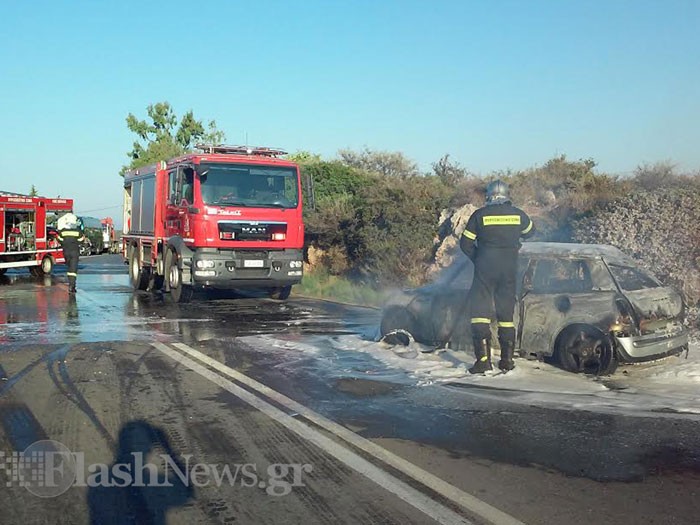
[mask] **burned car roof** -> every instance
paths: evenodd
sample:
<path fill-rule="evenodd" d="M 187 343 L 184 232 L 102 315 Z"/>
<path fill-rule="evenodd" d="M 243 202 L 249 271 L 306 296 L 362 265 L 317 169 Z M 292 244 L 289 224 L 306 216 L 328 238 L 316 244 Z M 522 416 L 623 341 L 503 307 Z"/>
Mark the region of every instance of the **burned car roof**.
<path fill-rule="evenodd" d="M 597 244 L 560 243 L 556 242 L 524 242 L 520 251 L 521 255 L 535 256 L 572 257 L 597 258 L 603 258 L 610 263 L 628 266 L 636 264 L 633 259 L 614 246 Z"/>

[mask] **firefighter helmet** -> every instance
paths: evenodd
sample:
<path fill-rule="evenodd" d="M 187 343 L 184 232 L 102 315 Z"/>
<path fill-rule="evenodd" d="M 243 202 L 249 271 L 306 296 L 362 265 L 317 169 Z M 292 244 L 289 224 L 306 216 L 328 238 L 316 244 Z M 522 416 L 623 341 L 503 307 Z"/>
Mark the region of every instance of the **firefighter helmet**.
<path fill-rule="evenodd" d="M 75 228 L 79 226 L 79 219 L 74 214 L 69 212 L 63 215 L 58 219 L 57 224 L 59 230 Z"/>
<path fill-rule="evenodd" d="M 495 180 L 488 184 L 486 191 L 486 200 L 487 204 L 495 204 L 502 203 L 510 201 L 509 190 L 508 185 L 504 182 L 500 180 Z"/>

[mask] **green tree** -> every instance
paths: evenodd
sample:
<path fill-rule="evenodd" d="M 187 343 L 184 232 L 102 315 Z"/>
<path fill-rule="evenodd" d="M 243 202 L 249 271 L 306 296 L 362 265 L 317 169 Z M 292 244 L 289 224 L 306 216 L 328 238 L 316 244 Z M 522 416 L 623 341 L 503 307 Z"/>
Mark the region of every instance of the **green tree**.
<path fill-rule="evenodd" d="M 192 109 L 185 113 L 179 121 L 173 109 L 168 102 L 161 102 L 147 106 L 148 119 L 140 120 L 130 112 L 126 119 L 127 127 L 138 136 L 138 140 L 134 141 L 131 151 L 128 155 L 132 161 L 127 165 L 122 167 L 120 174 L 123 176 L 126 171 L 147 165 L 192 151 L 197 142 L 220 144 L 226 139 L 223 132 L 217 129 L 215 121 L 211 120 L 205 128 L 201 120 L 195 119 Z"/>
<path fill-rule="evenodd" d="M 39 195 L 37 190 L 34 184 L 32 184 L 31 187 L 29 194 L 30 197 L 35 197 Z"/>

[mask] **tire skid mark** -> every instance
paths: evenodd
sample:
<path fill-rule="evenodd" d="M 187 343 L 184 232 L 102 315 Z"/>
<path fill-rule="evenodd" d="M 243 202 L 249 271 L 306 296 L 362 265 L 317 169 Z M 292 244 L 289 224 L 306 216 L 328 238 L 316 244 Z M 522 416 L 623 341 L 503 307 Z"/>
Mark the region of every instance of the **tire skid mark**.
<path fill-rule="evenodd" d="M 284 427 L 275 421 L 270 421 L 265 424 L 260 424 L 260 412 L 244 411 L 238 418 L 241 423 L 235 427 L 239 431 L 246 428 L 255 428 L 255 439 L 252 445 L 259 450 L 266 464 L 283 463 L 301 463 L 300 458 L 304 458 L 304 463 L 313 464 L 312 480 L 317 480 L 295 489 L 292 494 L 301 506 L 305 509 L 303 513 L 317 517 L 317 523 L 328 525 L 343 523 L 391 524 L 396 523 L 421 523 L 404 514 L 392 517 L 377 510 L 372 501 L 372 492 L 360 492 L 367 498 L 362 506 L 353 507 L 348 503 L 341 505 L 337 504 L 338 499 L 343 499 L 355 475 L 354 471 L 345 465 L 337 461 L 310 442 L 295 434 L 287 431 Z M 347 507 L 353 508 L 353 520 L 348 520 Z M 228 410 L 236 410 L 233 406 Z"/>
<path fill-rule="evenodd" d="M 299 438 L 293 437 L 286 433 L 277 423 L 273 423 L 263 432 L 256 432 L 256 445 L 260 448 L 267 464 L 299 463 L 299 458 L 303 457 L 305 462 L 312 463 L 314 470 L 312 475 L 322 477 L 324 468 L 317 471 L 317 466 L 330 464 L 329 457 L 319 454 L 316 461 L 310 458 L 311 447 Z M 325 501 L 330 497 L 328 493 L 321 495 L 307 485 L 294 491 L 294 495 L 307 510 L 311 510 L 321 523 L 329 525 L 344 521 L 342 516 Z M 258 429 L 261 427 L 260 423 L 255 423 L 251 421 Z M 323 488 L 327 491 L 329 484 L 324 483 Z M 282 452 L 283 447 L 288 449 Z"/>
<path fill-rule="evenodd" d="M 26 366 L 21 370 L 6 380 L 0 388 L 0 397 L 4 395 L 8 391 L 18 382 L 23 378 L 37 366 L 40 365 L 48 360 L 52 359 L 54 354 L 62 354 L 69 345 L 62 345 L 61 347 L 48 353 Z"/>
<path fill-rule="evenodd" d="M 173 449 L 179 454 L 192 454 L 195 462 L 204 462 L 206 455 L 199 443 L 190 433 L 187 422 L 186 412 L 190 407 L 185 401 L 181 388 L 181 381 L 177 367 L 168 363 L 159 355 L 150 355 L 143 358 L 142 362 L 146 369 L 156 388 L 152 389 L 151 396 L 160 397 L 160 402 L 149 401 L 151 405 L 160 407 L 165 411 L 160 418 L 159 422 L 171 443 Z M 208 492 L 201 490 L 197 493 L 196 508 L 205 514 L 210 522 L 227 520 L 231 522 L 237 521 L 240 511 L 236 509 L 227 501 L 218 497 L 212 497 Z"/>
<path fill-rule="evenodd" d="M 80 410 L 84 413 L 112 449 L 116 447 L 116 442 L 109 432 L 102 423 L 87 400 L 75 385 L 68 371 L 65 359 L 71 348 L 67 345 L 60 351 L 52 352 L 47 361 L 47 366 L 49 375 L 52 381 L 61 394 L 62 394 Z M 57 365 L 58 372 L 60 376 L 60 381 L 54 370 L 54 365 Z"/>
<path fill-rule="evenodd" d="M 240 416 L 241 424 L 239 428 L 256 428 L 254 445 L 267 464 L 285 463 L 300 463 L 299 458 L 304 458 L 304 462 L 313 464 L 313 476 L 324 480 L 323 488 L 326 493 L 322 496 L 316 494 L 308 486 L 293 493 L 304 507 L 313 510 L 316 515 L 323 518 L 322 523 L 332 523 L 345 521 L 333 508 L 325 503 L 325 499 L 330 499 L 327 491 L 332 486 L 336 492 L 342 493 L 348 480 L 353 473 L 349 468 L 334 461 L 312 444 L 298 436 L 287 431 L 276 422 L 269 422 L 264 425 L 255 417 L 259 413 L 246 411 Z"/>

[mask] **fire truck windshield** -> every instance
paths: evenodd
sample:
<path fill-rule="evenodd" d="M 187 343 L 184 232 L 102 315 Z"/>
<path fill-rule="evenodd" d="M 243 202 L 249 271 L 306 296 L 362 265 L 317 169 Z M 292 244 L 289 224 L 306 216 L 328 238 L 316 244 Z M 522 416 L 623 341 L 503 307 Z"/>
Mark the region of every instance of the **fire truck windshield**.
<path fill-rule="evenodd" d="M 203 202 L 210 205 L 260 207 L 295 208 L 298 204 L 297 170 L 293 168 L 245 165 L 221 164 L 201 165 L 200 185 Z"/>

